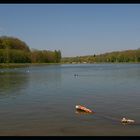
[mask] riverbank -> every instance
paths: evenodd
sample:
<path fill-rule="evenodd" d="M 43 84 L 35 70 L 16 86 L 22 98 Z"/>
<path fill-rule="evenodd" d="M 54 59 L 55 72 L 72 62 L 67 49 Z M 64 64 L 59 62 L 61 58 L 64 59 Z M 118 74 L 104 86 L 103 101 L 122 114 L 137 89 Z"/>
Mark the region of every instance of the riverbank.
<path fill-rule="evenodd" d="M 0 68 L 15 68 L 24 67 L 35 66 L 40 65 L 38 66 L 44 65 L 48 65 L 57 64 L 61 64 L 59 63 L 0 63 Z"/>
<path fill-rule="evenodd" d="M 140 62 L 107 62 L 109 63 L 105 62 L 96 62 L 92 63 L 9 63 L 10 64 L 4 63 L 0 63 L 0 68 L 18 68 L 22 67 L 37 66 L 54 65 L 55 64 L 55 65 L 59 64 L 57 65 L 64 64 L 140 64 Z"/>

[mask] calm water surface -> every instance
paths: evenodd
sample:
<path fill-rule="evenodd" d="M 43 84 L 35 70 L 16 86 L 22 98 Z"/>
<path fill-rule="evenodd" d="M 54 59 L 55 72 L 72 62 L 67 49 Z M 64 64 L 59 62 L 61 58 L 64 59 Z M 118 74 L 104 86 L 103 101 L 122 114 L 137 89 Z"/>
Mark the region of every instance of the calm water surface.
<path fill-rule="evenodd" d="M 126 135 L 124 136 L 140 135 L 140 64 L 77 64 L 75 65 L 55 65 L 33 66 L 22 68 L 4 69 L 0 69 L 0 135 L 12 135 L 16 136 L 18 135 L 22 136 L 29 135 L 62 136 L 69 135 L 102 136 L 106 135 L 111 136 L 113 135 L 118 136 Z M 96 112 L 93 114 L 80 114 L 76 113 L 75 106 L 77 104 L 84 105 Z M 137 123 L 129 125 L 124 125 L 119 122 L 123 117 L 134 119 Z M 74 74 L 78 74 L 78 76 L 74 78 Z"/>

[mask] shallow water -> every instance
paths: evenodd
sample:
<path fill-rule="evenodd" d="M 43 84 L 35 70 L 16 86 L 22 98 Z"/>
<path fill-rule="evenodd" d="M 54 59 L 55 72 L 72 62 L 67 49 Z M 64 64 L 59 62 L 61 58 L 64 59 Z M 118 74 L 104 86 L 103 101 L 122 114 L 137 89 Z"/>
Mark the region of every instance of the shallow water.
<path fill-rule="evenodd" d="M 5 69 L 0 69 L 0 135 L 18 135 L 23 136 L 28 135 L 63 136 L 67 135 L 94 136 L 113 136 L 111 135 L 119 136 L 126 135 L 124 136 L 140 135 L 140 85 L 140 64 L 68 64 L 66 65 L 55 65 L 33 66 L 21 68 Z M 85 105 L 96 113 L 90 114 L 80 114 L 76 113 L 75 106 L 77 104 Z M 124 117 L 134 119 L 136 123 L 128 125 L 124 125 L 119 121 Z M 78 74 L 78 76 L 74 76 L 74 74 Z"/>

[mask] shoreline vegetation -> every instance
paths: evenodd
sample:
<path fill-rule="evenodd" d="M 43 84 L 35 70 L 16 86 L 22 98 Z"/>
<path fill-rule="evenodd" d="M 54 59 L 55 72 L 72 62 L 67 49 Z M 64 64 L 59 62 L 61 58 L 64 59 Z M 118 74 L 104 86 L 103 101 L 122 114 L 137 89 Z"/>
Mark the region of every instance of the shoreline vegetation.
<path fill-rule="evenodd" d="M 44 63 L 60 63 L 61 57 L 61 51 L 59 50 L 49 51 L 51 50 L 44 50 L 30 49 L 28 45 L 24 42 L 19 39 L 14 37 L 2 36 L 0 38 L 0 65 L 6 67 L 16 65 L 26 64 L 31 63 L 29 64 Z"/>
<path fill-rule="evenodd" d="M 140 62 L 101 62 L 87 63 L 78 62 L 80 63 L 76 62 L 78 63 L 72 63 L 66 62 L 68 63 L 8 63 L 10 64 L 4 63 L 0 63 L 0 68 L 18 68 L 23 67 L 38 66 L 53 65 L 69 64 L 76 64 L 74 65 L 79 64 L 140 64 Z"/>
<path fill-rule="evenodd" d="M 117 51 L 109 52 L 97 55 L 93 54 L 95 55 L 80 56 L 72 57 L 64 57 L 61 59 L 61 63 L 70 63 L 74 64 L 81 63 L 140 63 L 140 49 L 135 49 L 137 50 L 131 50 Z"/>
<path fill-rule="evenodd" d="M 4 63 L 0 63 L 0 68 L 17 68 L 24 67 L 37 66 L 50 65 L 55 65 L 53 64 L 57 65 L 60 65 L 60 63 L 8 63 L 10 64 Z"/>
<path fill-rule="evenodd" d="M 86 63 L 90 64 L 109 63 L 116 63 L 114 64 L 121 63 L 123 64 L 128 63 L 140 63 L 140 48 L 139 48 L 135 50 L 129 50 L 119 51 L 109 52 L 97 55 L 96 54 L 83 56 L 69 57 L 62 57 L 61 55 L 61 51 L 59 50 L 49 51 L 51 50 L 44 50 L 30 49 L 28 45 L 24 42 L 19 39 L 14 37 L 2 36 L 0 38 L 0 68 L 10 68 L 21 67 L 42 65 L 59 64 L 86 64 Z"/>

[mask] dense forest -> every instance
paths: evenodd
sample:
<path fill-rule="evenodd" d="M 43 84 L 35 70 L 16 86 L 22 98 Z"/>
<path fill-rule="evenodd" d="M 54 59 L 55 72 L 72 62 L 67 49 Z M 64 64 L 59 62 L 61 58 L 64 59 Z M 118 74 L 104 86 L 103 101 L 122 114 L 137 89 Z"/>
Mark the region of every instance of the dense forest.
<path fill-rule="evenodd" d="M 71 57 L 67 57 L 61 58 L 61 51 L 59 50 L 49 51 L 51 50 L 44 50 L 30 49 L 28 45 L 24 42 L 19 39 L 14 37 L 2 36 L 0 38 L 0 63 L 61 63 L 98 63 L 105 62 L 109 63 L 128 62 L 140 62 L 140 49 L 134 50 L 117 51 L 111 52 L 106 53 L 97 55 L 96 54 L 84 56 Z"/>
<path fill-rule="evenodd" d="M 27 44 L 19 39 L 14 37 L 1 36 L 0 39 L 0 63 L 59 63 L 61 59 L 61 52 L 60 50 L 56 51 L 58 50 L 51 51 L 47 50 L 37 50 L 33 49 L 31 50 Z"/>
<path fill-rule="evenodd" d="M 92 55 L 85 56 L 69 57 L 65 57 L 61 59 L 61 62 L 64 63 L 99 63 L 104 62 L 111 63 L 126 62 L 140 62 L 140 49 L 136 49 L 138 50 L 133 50 L 117 51 L 111 52 L 98 55 L 94 55 L 96 54 Z"/>

